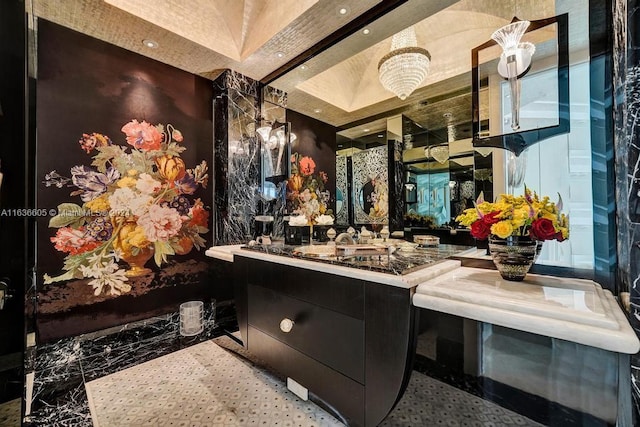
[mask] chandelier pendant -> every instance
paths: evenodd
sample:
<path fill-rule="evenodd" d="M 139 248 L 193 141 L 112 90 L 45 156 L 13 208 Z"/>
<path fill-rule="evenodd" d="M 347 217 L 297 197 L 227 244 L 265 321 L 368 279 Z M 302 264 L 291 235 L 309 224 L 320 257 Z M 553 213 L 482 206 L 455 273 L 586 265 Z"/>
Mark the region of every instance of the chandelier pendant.
<path fill-rule="evenodd" d="M 418 47 L 414 28 L 410 27 L 393 36 L 392 41 L 391 51 L 382 57 L 378 64 L 379 79 L 384 88 L 392 92 L 402 100 L 406 99 L 424 80 L 428 74 L 431 58 L 429 52 L 425 49 Z"/>

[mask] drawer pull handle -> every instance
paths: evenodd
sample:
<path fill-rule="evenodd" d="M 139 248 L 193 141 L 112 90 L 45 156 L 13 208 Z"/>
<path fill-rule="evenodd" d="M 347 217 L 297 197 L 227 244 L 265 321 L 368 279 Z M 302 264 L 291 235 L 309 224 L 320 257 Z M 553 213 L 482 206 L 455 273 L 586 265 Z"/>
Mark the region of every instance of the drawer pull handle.
<path fill-rule="evenodd" d="M 290 319 L 286 318 L 284 318 L 280 323 L 280 327 L 281 331 L 285 333 L 289 333 L 292 329 L 294 325 L 295 322 Z"/>

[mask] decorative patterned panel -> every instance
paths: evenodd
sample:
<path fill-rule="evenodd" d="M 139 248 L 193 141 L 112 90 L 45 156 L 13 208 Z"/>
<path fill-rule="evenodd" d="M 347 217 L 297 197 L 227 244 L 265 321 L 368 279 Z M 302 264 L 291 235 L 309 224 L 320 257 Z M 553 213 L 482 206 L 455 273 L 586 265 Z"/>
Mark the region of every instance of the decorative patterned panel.
<path fill-rule="evenodd" d="M 352 155 L 353 169 L 352 186 L 352 195 L 354 202 L 354 217 L 357 224 L 388 223 L 388 150 L 387 146 L 381 146 L 361 151 Z"/>

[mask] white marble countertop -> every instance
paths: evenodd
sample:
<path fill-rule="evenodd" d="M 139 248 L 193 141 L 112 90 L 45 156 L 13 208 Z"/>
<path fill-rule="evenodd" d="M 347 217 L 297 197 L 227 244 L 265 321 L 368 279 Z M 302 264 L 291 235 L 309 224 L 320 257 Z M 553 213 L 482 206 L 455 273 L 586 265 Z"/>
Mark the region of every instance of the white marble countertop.
<path fill-rule="evenodd" d="M 640 350 L 640 343 L 613 295 L 595 282 L 587 280 L 528 274 L 524 282 L 512 282 L 503 280 L 497 271 L 465 267 L 461 267 L 419 284 L 413 297 L 413 304 L 416 306 L 545 336 L 556 338 L 617 352 L 633 354 Z"/>
<path fill-rule="evenodd" d="M 235 245 L 213 246 L 205 251 L 205 255 L 215 259 L 218 259 L 229 262 L 234 262 L 234 251 L 239 251 L 243 245 L 239 244 Z"/>
<path fill-rule="evenodd" d="M 427 280 L 433 278 L 460 267 L 460 261 L 450 260 L 445 260 L 429 265 L 406 274 L 400 275 L 386 273 L 318 262 L 311 260 L 274 255 L 266 253 L 241 249 L 241 245 L 231 245 L 227 246 L 215 246 L 207 250 L 205 254 L 210 257 L 232 262 L 236 256 L 272 262 L 346 277 L 410 289 Z"/>

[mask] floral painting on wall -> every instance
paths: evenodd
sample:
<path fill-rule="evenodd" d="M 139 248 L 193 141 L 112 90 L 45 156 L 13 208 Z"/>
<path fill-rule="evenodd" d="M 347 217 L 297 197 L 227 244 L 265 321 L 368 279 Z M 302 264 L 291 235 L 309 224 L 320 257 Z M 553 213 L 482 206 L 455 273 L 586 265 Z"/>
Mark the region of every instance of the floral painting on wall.
<path fill-rule="evenodd" d="M 303 225 L 297 221 L 306 220 L 308 225 L 328 225 L 333 224 L 336 201 L 335 187 L 336 183 L 336 166 L 335 159 L 336 141 L 336 128 L 330 125 L 291 110 L 287 110 L 287 119 L 291 124 L 291 130 L 296 136 L 291 146 L 290 171 L 287 183 L 287 212 L 291 217 L 289 225 L 292 219 L 296 225 Z"/>
<path fill-rule="evenodd" d="M 37 133 L 36 162 L 36 206 L 49 215 L 38 218 L 35 257 L 37 272 L 35 313 L 37 331 L 42 342 L 99 330 L 177 311 L 182 302 L 193 300 L 232 300 L 231 284 L 221 283 L 215 286 L 216 272 L 203 250 L 212 245 L 213 192 L 210 166 L 213 160 L 212 83 L 208 80 L 43 20 L 38 21 L 38 69 L 36 109 Z"/>
<path fill-rule="evenodd" d="M 161 267 L 172 255 L 187 255 L 192 249 L 204 249 L 206 242 L 202 235 L 208 232 L 208 213 L 200 199 L 191 197 L 199 186 L 206 188 L 208 180 L 208 162 L 204 161 L 189 170 L 179 155 L 186 150 L 181 132 L 170 125 L 155 125 L 134 119 L 121 127 L 130 148 L 114 143 L 109 137 L 99 133 L 83 134 L 77 148 L 93 155 L 91 165 L 78 165 L 71 168 L 69 177 L 52 171 L 45 175 L 45 186 L 68 187 L 74 189 L 69 195 L 79 197 L 83 204 L 68 202 L 58 205 L 57 214 L 49 220 L 49 227 L 58 229 L 51 241 L 57 250 L 66 254 L 62 274 L 54 276 L 44 273 L 44 284 L 67 280 L 90 278 L 88 284 L 97 296 L 102 294 L 119 295 L 131 292 L 130 278 L 152 273 L 145 265 L 153 256 L 156 266 Z"/>
<path fill-rule="evenodd" d="M 315 223 L 316 219 L 322 215 L 332 215 L 333 211 L 327 207 L 331 197 L 331 193 L 325 186 L 328 180 L 326 172 L 317 170 L 315 162 L 312 157 L 306 156 L 302 156 L 298 153 L 293 153 L 291 157 L 291 175 L 288 180 L 287 185 L 287 198 L 290 205 L 288 211 L 292 214 L 305 216 L 308 222 L 311 224 Z"/>

